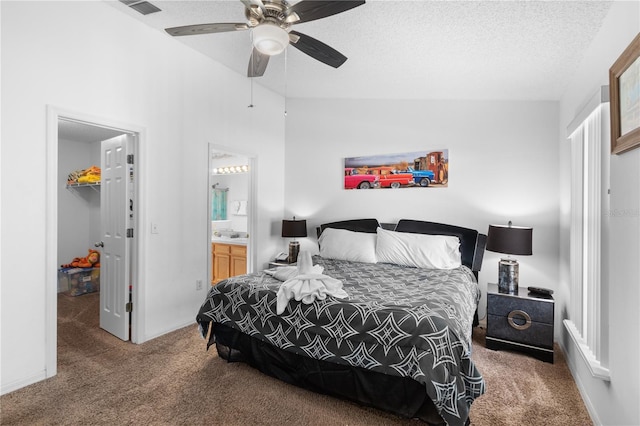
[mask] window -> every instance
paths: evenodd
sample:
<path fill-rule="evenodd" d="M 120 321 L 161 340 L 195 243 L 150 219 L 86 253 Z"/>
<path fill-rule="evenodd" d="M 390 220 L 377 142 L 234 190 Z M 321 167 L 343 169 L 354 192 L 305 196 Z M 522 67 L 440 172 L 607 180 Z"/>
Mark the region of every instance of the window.
<path fill-rule="evenodd" d="M 608 271 L 608 200 L 610 143 L 608 87 L 604 86 L 590 101 L 581 116 L 577 117 L 569 127 L 571 150 L 571 234 L 570 247 L 571 279 L 571 299 L 569 305 L 569 318 L 563 322 L 594 377 L 609 380 L 609 371 L 606 367 L 608 342 L 607 335 L 601 328 L 608 316 L 607 295 Z"/>

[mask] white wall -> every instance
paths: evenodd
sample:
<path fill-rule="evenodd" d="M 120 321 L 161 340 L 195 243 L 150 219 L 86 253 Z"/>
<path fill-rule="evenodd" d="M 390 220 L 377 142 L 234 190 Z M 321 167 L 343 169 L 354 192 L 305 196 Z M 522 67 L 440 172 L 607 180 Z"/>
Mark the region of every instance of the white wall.
<path fill-rule="evenodd" d="M 97 163 L 92 158 L 93 153 L 100 144 L 64 140 L 60 140 L 58 152 L 58 178 L 57 182 L 58 190 L 58 244 L 57 265 L 69 263 L 76 257 L 83 257 L 87 255 L 89 248 L 94 248 L 93 242 L 99 241 L 100 193 L 90 187 L 71 189 L 66 188 L 67 177 L 70 172 L 81 169 L 85 169 Z"/>
<path fill-rule="evenodd" d="M 284 99 L 256 85 L 254 89 L 254 108 L 247 108 L 250 92 L 249 80 L 181 45 L 178 41 L 147 27 L 103 2 L 1 2 L 2 126 L 2 165 L 1 281 L 1 377 L 3 393 L 46 377 L 45 281 L 55 278 L 56 271 L 45 268 L 45 238 L 58 230 L 47 228 L 46 194 L 47 158 L 47 105 L 116 122 L 129 123 L 144 130 L 137 162 L 143 187 L 139 205 L 141 220 L 138 238 L 147 250 L 140 255 L 141 281 L 136 284 L 145 300 L 140 340 L 144 341 L 193 322 L 206 290 L 196 291 L 195 280 L 208 282 L 207 267 L 210 239 L 207 231 L 208 143 L 230 147 L 257 155 L 257 203 L 256 262 L 264 265 L 282 242 L 276 225 L 283 218 Z M 150 234 L 150 222 L 158 223 L 160 234 Z M 15 179 L 28 173 L 29 179 Z"/>
<path fill-rule="evenodd" d="M 609 299 L 608 309 L 609 313 L 608 323 L 602 324 L 609 340 L 608 364 L 611 374 L 610 384 L 592 377 L 569 336 L 563 328 L 561 341 L 570 367 L 593 419 L 597 424 L 614 425 L 636 425 L 640 423 L 640 369 L 637 356 L 640 352 L 640 317 L 637 312 L 640 301 L 640 171 L 640 148 L 627 153 L 612 156 L 610 164 L 611 174 L 609 264 L 602 267 L 609 270 L 609 279 L 602 284 L 604 297 Z M 570 201 L 570 158 L 569 144 L 566 138 L 566 128 L 588 100 L 603 85 L 608 85 L 608 69 L 640 30 L 640 2 L 614 2 L 608 16 L 584 57 L 582 62 L 560 102 L 560 140 L 559 145 L 561 202 L 560 217 L 561 230 L 560 275 L 560 293 L 568 296 L 570 286 L 569 263 Z M 566 297 L 555 313 L 566 316 Z"/>
<path fill-rule="evenodd" d="M 230 179 L 228 201 L 229 205 L 228 206 L 229 218 L 231 221 L 231 228 L 237 231 L 247 232 L 248 228 L 247 220 L 247 216 L 237 214 L 234 209 L 240 202 L 246 203 L 248 200 L 248 191 L 250 180 L 250 176 L 248 173 L 232 175 Z"/>
<path fill-rule="evenodd" d="M 558 175 L 557 148 L 558 108 L 556 102 L 447 101 L 331 101 L 294 99 L 287 102 L 285 210 L 291 215 L 308 220 L 309 230 L 326 221 L 366 217 L 374 217 L 383 222 L 394 222 L 403 218 L 449 223 L 472 228 L 486 234 L 489 224 L 512 222 L 516 225 L 533 226 L 533 256 L 520 256 L 520 284 L 556 288 L 558 279 Z M 449 149 L 449 183 L 447 188 L 427 188 L 356 190 L 343 190 L 343 157 L 440 149 Z M 482 318 L 486 310 L 486 282 L 496 282 L 499 254 L 486 252 L 479 279 L 483 294 L 479 313 Z M 300 242 L 303 249 L 318 250 L 314 233 Z"/>

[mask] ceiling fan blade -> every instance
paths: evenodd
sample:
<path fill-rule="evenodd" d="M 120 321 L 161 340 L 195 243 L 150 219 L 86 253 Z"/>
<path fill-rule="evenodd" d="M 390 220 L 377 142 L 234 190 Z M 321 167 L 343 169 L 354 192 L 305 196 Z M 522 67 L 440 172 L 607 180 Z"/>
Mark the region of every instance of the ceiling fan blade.
<path fill-rule="evenodd" d="M 248 77 L 259 77 L 263 76 L 268 64 L 270 56 L 261 53 L 256 49 L 254 48 L 249 62 L 248 69 L 247 73 Z"/>
<path fill-rule="evenodd" d="M 341 53 L 327 45 L 309 36 L 295 31 L 290 31 L 290 45 L 319 61 L 336 68 L 342 65 L 348 58 Z"/>
<path fill-rule="evenodd" d="M 286 22 L 296 24 L 306 22 L 323 18 L 350 10 L 365 3 L 363 0 L 340 0 L 334 1 L 302 0 L 288 8 L 285 12 L 287 16 Z"/>
<path fill-rule="evenodd" d="M 208 24 L 189 25 L 164 29 L 166 32 L 173 36 L 197 35 L 201 34 L 218 33 L 225 32 L 246 30 L 250 28 L 248 24 L 244 23 L 212 23 Z"/>
<path fill-rule="evenodd" d="M 264 15 L 265 9 L 264 3 L 260 0 L 241 0 L 241 1 L 245 6 L 248 9 L 255 12 L 258 15 Z"/>

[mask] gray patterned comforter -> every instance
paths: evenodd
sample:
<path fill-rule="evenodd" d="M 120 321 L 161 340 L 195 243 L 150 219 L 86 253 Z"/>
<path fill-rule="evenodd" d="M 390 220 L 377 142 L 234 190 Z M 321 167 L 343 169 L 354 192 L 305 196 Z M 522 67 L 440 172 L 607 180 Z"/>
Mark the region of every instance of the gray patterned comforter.
<path fill-rule="evenodd" d="M 484 380 L 471 359 L 471 342 L 472 322 L 480 294 L 475 278 L 470 270 L 464 266 L 453 270 L 429 270 L 386 264 L 373 264 L 324 259 L 314 255 L 314 263 L 324 266 L 324 274 L 342 280 L 349 299 L 328 298 L 308 305 L 292 300 L 282 315 L 276 315 L 276 292 L 282 283 L 264 272 L 260 272 L 229 278 L 211 289 L 197 316 L 205 337 L 211 322 L 220 323 L 266 341 L 279 348 L 317 359 L 360 367 L 391 375 L 409 377 L 423 384 L 427 393 L 446 422 L 452 425 L 466 423 L 472 401 L 485 392 Z"/>

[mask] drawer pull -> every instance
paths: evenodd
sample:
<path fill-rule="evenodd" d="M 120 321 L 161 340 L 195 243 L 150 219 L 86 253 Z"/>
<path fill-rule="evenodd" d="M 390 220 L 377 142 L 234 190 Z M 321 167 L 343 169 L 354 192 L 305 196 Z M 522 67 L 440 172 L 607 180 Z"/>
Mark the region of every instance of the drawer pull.
<path fill-rule="evenodd" d="M 530 327 L 532 322 L 529 314 L 523 311 L 519 310 L 514 310 L 509 313 L 507 318 L 509 325 L 515 329 L 520 330 L 525 330 Z M 513 319 L 518 316 L 525 320 L 525 323 L 521 325 L 517 324 Z"/>

